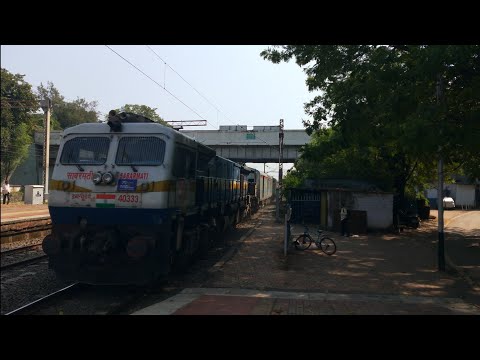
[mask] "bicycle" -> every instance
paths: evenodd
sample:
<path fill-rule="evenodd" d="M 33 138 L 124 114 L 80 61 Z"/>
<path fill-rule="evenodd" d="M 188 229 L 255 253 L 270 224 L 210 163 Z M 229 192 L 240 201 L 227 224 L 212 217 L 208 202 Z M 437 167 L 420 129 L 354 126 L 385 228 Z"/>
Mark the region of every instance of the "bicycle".
<path fill-rule="evenodd" d="M 315 240 L 310 236 L 308 227 L 306 225 L 305 228 L 304 233 L 297 237 L 297 238 L 294 242 L 295 248 L 298 250 L 307 250 L 311 246 L 312 242 L 316 242 L 314 244 L 326 254 L 330 256 L 336 252 L 337 248 L 335 242 L 330 237 L 326 236 L 322 236 L 323 230 L 319 229 L 317 231 L 317 236 L 319 236 Z"/>

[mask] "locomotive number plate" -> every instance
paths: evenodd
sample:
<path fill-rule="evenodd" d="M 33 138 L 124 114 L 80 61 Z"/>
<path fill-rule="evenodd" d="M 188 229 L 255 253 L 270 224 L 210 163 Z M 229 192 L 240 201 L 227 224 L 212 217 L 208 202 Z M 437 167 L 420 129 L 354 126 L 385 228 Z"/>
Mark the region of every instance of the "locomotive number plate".
<path fill-rule="evenodd" d="M 138 193 L 121 193 L 123 194 L 118 194 L 116 198 L 115 205 L 117 207 L 140 207 L 142 202 L 142 194 Z"/>

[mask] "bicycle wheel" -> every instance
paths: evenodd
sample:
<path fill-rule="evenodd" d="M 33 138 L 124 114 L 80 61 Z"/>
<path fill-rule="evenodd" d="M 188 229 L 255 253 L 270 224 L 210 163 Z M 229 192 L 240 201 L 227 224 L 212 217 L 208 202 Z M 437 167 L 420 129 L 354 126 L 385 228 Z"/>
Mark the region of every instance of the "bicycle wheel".
<path fill-rule="evenodd" d="M 308 249 L 311 245 L 312 241 L 312 239 L 309 235 L 303 234 L 299 236 L 294 243 L 297 250 L 304 250 Z"/>
<path fill-rule="evenodd" d="M 336 245 L 334 241 L 330 238 L 329 237 L 326 237 L 322 238 L 319 244 L 320 249 L 326 254 L 329 255 L 333 255 L 336 251 Z"/>

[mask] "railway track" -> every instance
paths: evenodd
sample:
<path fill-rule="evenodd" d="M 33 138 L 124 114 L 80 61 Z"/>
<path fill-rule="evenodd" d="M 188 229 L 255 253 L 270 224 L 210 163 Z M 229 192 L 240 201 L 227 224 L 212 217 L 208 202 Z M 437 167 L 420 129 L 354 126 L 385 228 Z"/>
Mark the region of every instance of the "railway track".
<path fill-rule="evenodd" d="M 141 288 L 133 289 L 112 287 L 110 290 L 108 287 L 102 287 L 79 283 L 74 283 L 12 311 L 4 315 L 119 315 L 124 314 L 126 310 L 141 299 L 148 292 L 148 288 Z"/>
<path fill-rule="evenodd" d="M 1 266 L 0 268 L 2 271 L 8 269 L 22 265 L 26 265 L 46 258 L 48 256 L 43 253 L 43 251 L 41 248 L 41 244 L 35 244 L 12 249 L 1 251 Z"/>
<path fill-rule="evenodd" d="M 15 310 L 9 312 L 4 315 L 28 315 L 33 313 L 35 309 L 37 309 L 43 306 L 48 302 L 54 301 L 57 298 L 65 296 L 68 294 L 73 294 L 81 288 L 81 284 L 75 283 L 52 293 L 32 302 L 21 307 Z"/>
<path fill-rule="evenodd" d="M 1 255 L 3 255 L 15 253 L 21 251 L 29 250 L 30 249 L 34 249 L 41 246 L 42 244 L 42 242 L 40 241 L 36 243 L 10 249 L 3 250 L 1 251 Z"/>
<path fill-rule="evenodd" d="M 19 266 L 20 272 L 8 271 L 2 274 L 2 289 L 11 293 L 9 296 L 12 300 L 2 302 L 2 306 L 5 310 L 4 315 L 123 315 L 165 299 L 176 294 L 186 287 L 198 287 L 212 275 L 208 271 L 224 254 L 225 249 L 239 239 L 226 240 L 229 236 L 239 238 L 251 227 L 240 226 L 241 231 L 230 232 L 220 239 L 216 239 L 215 244 L 207 253 L 199 257 L 185 272 L 174 273 L 170 276 L 147 287 L 105 286 L 98 286 L 83 284 L 69 284 L 61 281 L 55 286 L 49 286 L 51 273 L 45 264 L 41 262 L 41 266 L 23 269 Z M 21 248 L 9 250 L 2 252 L 2 261 L 4 256 L 18 254 L 22 256 L 22 251 L 36 251 L 36 247 L 40 247 L 40 243 Z M 53 274 L 52 279 L 56 279 Z"/>

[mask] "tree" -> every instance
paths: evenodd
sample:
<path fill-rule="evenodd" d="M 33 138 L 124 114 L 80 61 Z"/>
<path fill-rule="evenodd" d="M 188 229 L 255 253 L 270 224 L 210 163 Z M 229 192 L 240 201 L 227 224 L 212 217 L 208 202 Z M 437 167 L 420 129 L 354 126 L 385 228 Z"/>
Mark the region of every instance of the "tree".
<path fill-rule="evenodd" d="M 334 129 L 331 128 L 327 129 L 323 129 L 313 134 L 311 142 L 305 146 L 302 150 L 301 162 L 296 166 L 297 170 L 303 170 L 308 178 L 337 178 L 361 180 L 377 184 L 382 190 L 387 191 L 392 190 L 392 181 L 391 174 L 388 168 L 388 163 L 384 162 L 381 152 L 377 149 L 373 147 L 346 143 L 340 133 Z"/>
<path fill-rule="evenodd" d="M 24 75 L 11 73 L 2 67 L 1 72 L 1 179 L 9 178 L 18 165 L 25 159 L 28 153 L 28 148 L 32 141 L 31 131 L 33 122 L 33 115 L 39 108 L 39 103 L 37 98 L 33 92 L 30 84 L 24 81 Z"/>
<path fill-rule="evenodd" d="M 35 131 L 42 131 L 44 130 L 45 114 L 43 113 L 36 113 L 32 115 L 32 119 L 33 129 Z M 62 128 L 57 119 L 55 118 L 50 117 L 50 129 L 53 130 L 62 130 Z"/>
<path fill-rule="evenodd" d="M 92 122 L 99 122 L 97 109 L 98 104 L 95 100 L 90 102 L 82 98 L 78 98 L 71 102 L 65 101 L 65 99 L 50 81 L 48 82 L 46 88 L 42 83 L 37 89 L 38 96 L 43 99 L 50 98 L 52 102 L 52 116 L 51 114 L 52 128 L 54 129 L 58 128 L 63 129 L 83 123 Z"/>
<path fill-rule="evenodd" d="M 383 191 L 394 191 L 397 186 L 396 182 L 399 174 L 406 174 L 403 180 L 406 184 L 403 190 L 413 195 L 416 189 L 421 192 L 429 183 L 429 175 L 437 168 L 434 160 L 424 163 L 418 163 L 412 167 L 406 165 L 397 154 L 389 152 L 389 148 L 380 148 L 372 146 L 361 146 L 357 144 L 347 144 L 339 132 L 332 128 L 318 130 L 313 134 L 310 143 L 305 145 L 301 150 L 301 156 L 295 163 L 295 170 L 287 175 L 288 179 L 287 183 L 297 187 L 306 179 L 316 178 L 321 179 L 343 179 L 362 180 L 368 183 L 374 184 Z"/>
<path fill-rule="evenodd" d="M 307 131 L 311 133 L 327 126 L 335 129 L 342 140 L 345 150 L 353 147 L 370 148 L 382 159 L 393 176 L 392 183 L 397 192 L 402 196 L 409 179 L 419 171 L 433 172 L 434 162 L 440 151 L 448 166 L 452 167 L 456 164 L 472 175 L 480 169 L 480 96 L 480 46 L 422 46 L 331 45 L 311 46 L 292 45 L 269 48 L 260 54 L 266 59 L 277 63 L 295 58 L 297 64 L 303 68 L 307 75 L 306 83 L 310 91 L 320 90 L 321 94 L 305 105 L 305 111 L 314 119 L 304 121 Z M 444 83 L 443 100 L 439 104 L 436 97 L 436 84 L 439 79 Z"/>
<path fill-rule="evenodd" d="M 145 105 L 127 104 L 118 109 L 114 109 L 117 113 L 124 112 L 129 112 L 141 115 L 161 124 L 166 126 L 170 126 L 171 127 L 165 120 L 156 113 L 157 108 L 152 108 L 148 106 Z M 105 119 L 108 120 L 108 114 Z"/>

